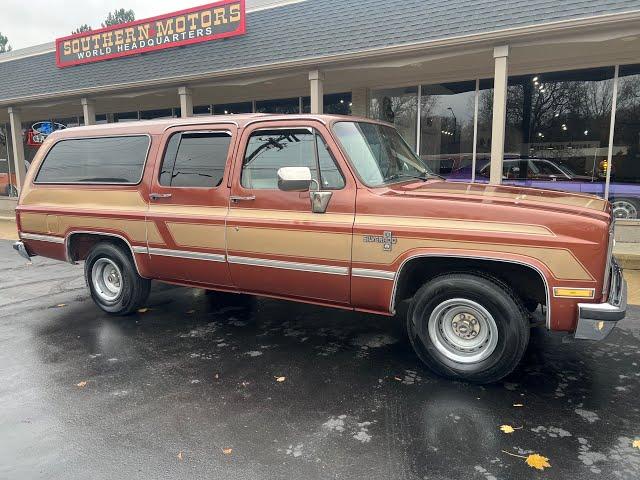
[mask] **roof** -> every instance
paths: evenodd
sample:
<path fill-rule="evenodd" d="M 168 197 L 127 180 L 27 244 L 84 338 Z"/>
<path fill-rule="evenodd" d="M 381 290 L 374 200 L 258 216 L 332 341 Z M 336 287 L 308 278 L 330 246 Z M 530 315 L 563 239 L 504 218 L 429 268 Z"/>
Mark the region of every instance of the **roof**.
<path fill-rule="evenodd" d="M 176 81 L 183 77 L 211 74 L 247 68 L 329 57 L 335 55 L 436 40 L 567 20 L 579 19 L 640 10 L 640 0 L 541 0 L 534 2 L 523 0 L 308 0 L 247 13 L 247 34 L 238 37 L 202 43 L 61 69 L 56 68 L 54 52 L 38 54 L 0 63 L 0 103 L 5 104 L 25 97 L 67 94 L 93 88 L 109 88 L 124 84 L 149 82 L 163 79 Z"/>
<path fill-rule="evenodd" d="M 196 117 L 159 119 L 130 122 L 121 122 L 74 127 L 55 131 L 49 136 L 52 138 L 87 137 L 100 135 L 133 134 L 150 134 L 154 135 L 161 134 L 168 128 L 186 125 L 193 125 L 236 124 L 239 128 L 256 121 L 276 121 L 317 120 L 326 124 L 341 120 L 346 120 L 351 122 L 360 120 L 370 122 L 383 124 L 385 122 L 353 116 L 321 114 L 273 114 L 251 113 L 247 114 L 221 115 Z"/>

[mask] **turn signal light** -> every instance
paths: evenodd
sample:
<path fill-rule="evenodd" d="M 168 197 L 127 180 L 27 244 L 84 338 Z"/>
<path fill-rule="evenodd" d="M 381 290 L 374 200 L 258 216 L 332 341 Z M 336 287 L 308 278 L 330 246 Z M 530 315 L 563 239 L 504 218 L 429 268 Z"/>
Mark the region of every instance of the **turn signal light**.
<path fill-rule="evenodd" d="M 594 298 L 595 294 L 595 289 L 591 288 L 574 288 L 554 287 L 553 291 L 554 297 L 569 298 Z"/>

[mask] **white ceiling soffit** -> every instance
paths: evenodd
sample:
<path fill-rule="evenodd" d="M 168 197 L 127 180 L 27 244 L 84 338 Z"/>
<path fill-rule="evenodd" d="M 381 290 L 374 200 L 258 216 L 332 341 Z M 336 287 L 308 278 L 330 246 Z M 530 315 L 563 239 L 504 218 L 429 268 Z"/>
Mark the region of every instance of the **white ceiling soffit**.
<path fill-rule="evenodd" d="M 127 99 L 140 97 L 143 96 L 153 95 L 161 97 L 169 96 L 173 95 L 177 96 L 177 92 L 174 90 L 170 90 L 166 89 L 161 89 L 131 92 L 114 94 L 110 94 L 108 98 L 127 98 Z"/>
<path fill-rule="evenodd" d="M 235 79 L 231 79 L 224 81 L 210 82 L 202 83 L 198 82 L 196 87 L 211 87 L 234 86 L 246 86 L 269 82 L 302 75 L 302 73 L 284 73 L 286 74 L 263 75 L 253 76 Z"/>
<path fill-rule="evenodd" d="M 480 48 L 476 49 L 469 49 L 454 51 L 438 54 L 406 57 L 398 59 L 393 59 L 357 64 L 349 64 L 337 66 L 334 68 L 324 68 L 323 71 L 327 71 L 340 70 L 338 71 L 378 68 L 391 68 L 418 67 L 422 64 L 437 60 L 445 59 L 474 54 L 485 53 L 489 50 L 486 48 Z"/>

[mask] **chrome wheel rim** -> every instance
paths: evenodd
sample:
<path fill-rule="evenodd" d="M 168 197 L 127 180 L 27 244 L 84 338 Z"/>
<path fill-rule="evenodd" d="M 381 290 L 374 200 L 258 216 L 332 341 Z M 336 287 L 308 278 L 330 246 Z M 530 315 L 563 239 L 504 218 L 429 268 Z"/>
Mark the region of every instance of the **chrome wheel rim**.
<path fill-rule="evenodd" d="M 498 340 L 498 331 L 496 323 L 493 317 L 483 306 L 472 300 L 461 298 L 453 298 L 445 301 L 436 306 L 429 317 L 428 330 L 430 340 L 439 352 L 449 359 L 459 363 L 471 364 L 479 362 L 489 357 L 495 350 Z"/>
<path fill-rule="evenodd" d="M 638 210 L 635 205 L 631 202 L 626 200 L 617 200 L 612 203 L 613 214 L 614 218 L 621 219 L 638 219 Z"/>
<path fill-rule="evenodd" d="M 100 258 L 93 264 L 92 271 L 92 283 L 94 291 L 101 300 L 112 304 L 120 295 L 122 291 L 122 275 L 119 267 L 111 260 L 107 258 Z"/>

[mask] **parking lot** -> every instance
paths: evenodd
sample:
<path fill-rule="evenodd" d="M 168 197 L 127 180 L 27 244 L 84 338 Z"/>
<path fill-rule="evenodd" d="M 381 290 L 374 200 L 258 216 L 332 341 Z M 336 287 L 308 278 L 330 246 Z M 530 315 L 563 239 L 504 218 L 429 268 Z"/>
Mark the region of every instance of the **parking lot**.
<path fill-rule="evenodd" d="M 522 366 L 501 384 L 478 386 L 442 380 L 422 369 L 393 319 L 270 300 L 205 295 L 203 291 L 155 284 L 147 309 L 125 318 L 106 316 L 88 299 L 81 268 L 36 257 L 31 265 L 13 253 L 9 240 L 0 244 L 0 479 L 165 478 L 320 478 L 457 479 L 584 478 L 635 479 L 640 477 L 640 449 L 632 446 L 640 436 L 640 307 L 631 307 L 629 316 L 604 343 L 577 342 L 536 329 Z M 525 463 L 525 457 L 534 452 L 548 458 L 551 466 L 540 473 Z M 502 433 L 500 425 L 514 426 L 514 433 Z"/>

